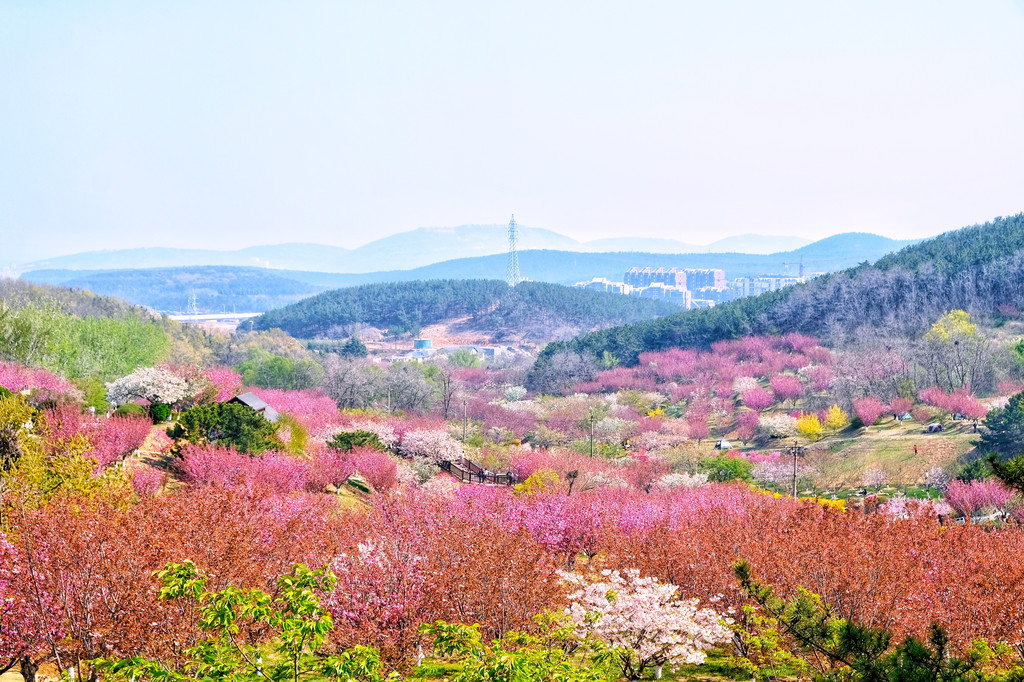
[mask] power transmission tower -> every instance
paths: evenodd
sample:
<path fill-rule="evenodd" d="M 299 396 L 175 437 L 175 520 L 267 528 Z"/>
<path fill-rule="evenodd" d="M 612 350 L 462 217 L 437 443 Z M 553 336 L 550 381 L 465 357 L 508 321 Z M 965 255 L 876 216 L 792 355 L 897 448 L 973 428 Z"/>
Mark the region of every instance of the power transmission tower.
<path fill-rule="evenodd" d="M 509 243 L 508 252 L 507 283 L 510 288 L 514 288 L 521 280 L 517 248 L 518 246 L 518 228 L 513 214 L 508 227 L 508 237 Z"/>
<path fill-rule="evenodd" d="M 199 314 L 196 294 L 193 288 L 191 295 L 188 306 L 187 314 L 191 316 L 196 316 Z"/>

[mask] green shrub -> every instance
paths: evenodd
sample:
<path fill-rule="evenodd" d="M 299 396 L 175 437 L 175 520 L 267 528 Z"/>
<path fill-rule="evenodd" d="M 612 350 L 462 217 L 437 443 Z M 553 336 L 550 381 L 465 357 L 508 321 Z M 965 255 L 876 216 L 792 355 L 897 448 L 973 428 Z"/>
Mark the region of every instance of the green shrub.
<path fill-rule="evenodd" d="M 106 386 L 104 382 L 95 377 L 86 377 L 75 382 L 76 386 L 82 391 L 84 397 L 83 402 L 86 407 L 94 407 L 97 412 L 106 412 L 109 408 L 109 403 L 106 399 Z"/>
<path fill-rule="evenodd" d="M 703 460 L 699 466 L 701 471 L 708 474 L 709 480 L 717 482 L 726 482 L 735 480 L 748 481 L 752 480 L 752 464 L 748 460 L 723 453 L 715 457 Z"/>
<path fill-rule="evenodd" d="M 145 416 L 146 411 L 142 406 L 132 403 L 117 406 L 117 408 L 114 413 L 120 416 Z"/>
<path fill-rule="evenodd" d="M 171 416 L 172 412 L 171 408 L 165 403 L 153 403 L 150 408 L 150 415 L 155 425 L 169 420 Z"/>
<path fill-rule="evenodd" d="M 339 433 L 330 441 L 326 444 L 331 448 L 344 451 L 350 451 L 357 447 L 371 448 L 376 450 L 383 451 L 387 449 L 376 434 L 368 431 L 361 430 Z"/>
<path fill-rule="evenodd" d="M 266 420 L 264 416 L 247 406 L 236 403 L 221 402 L 204 405 L 198 405 L 182 413 L 176 423 L 167 430 L 168 436 L 178 441 L 186 441 L 193 443 L 211 443 L 233 447 L 243 453 L 255 455 L 281 446 L 280 440 L 276 437 L 277 425 Z M 180 453 L 180 442 L 174 448 L 175 455 Z"/>

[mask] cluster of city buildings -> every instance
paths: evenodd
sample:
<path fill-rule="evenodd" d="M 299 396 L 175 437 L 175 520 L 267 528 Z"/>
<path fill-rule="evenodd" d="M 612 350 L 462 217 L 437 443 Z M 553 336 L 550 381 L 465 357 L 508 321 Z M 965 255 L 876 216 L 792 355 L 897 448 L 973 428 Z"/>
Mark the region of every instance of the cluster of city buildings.
<path fill-rule="evenodd" d="M 447 346 L 435 348 L 431 339 L 415 339 L 413 349 L 403 351 L 385 358 L 386 362 L 396 362 L 409 361 L 422 362 L 446 356 L 456 351 L 465 351 L 479 358 L 482 364 L 488 364 L 495 361 L 525 354 L 523 350 L 510 346 L 488 346 L 469 344 Z"/>
<path fill-rule="evenodd" d="M 669 301 L 687 309 L 713 306 L 720 303 L 748 296 L 754 296 L 806 281 L 807 277 L 802 274 L 797 277 L 768 275 L 756 277 L 741 277 L 728 280 L 723 269 L 693 269 L 634 267 L 626 272 L 622 282 L 595 277 L 591 281 L 577 283 L 573 287 Z"/>

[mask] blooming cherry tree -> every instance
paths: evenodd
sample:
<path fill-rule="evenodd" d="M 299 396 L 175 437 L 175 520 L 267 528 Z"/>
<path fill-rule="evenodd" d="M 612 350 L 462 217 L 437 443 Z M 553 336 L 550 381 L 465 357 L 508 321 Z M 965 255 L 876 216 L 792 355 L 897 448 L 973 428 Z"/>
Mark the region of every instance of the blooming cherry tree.
<path fill-rule="evenodd" d="M 886 410 L 886 405 L 880 400 L 873 396 L 868 396 L 853 401 L 854 411 L 861 420 L 865 427 L 865 430 L 876 422 L 881 415 Z"/>
<path fill-rule="evenodd" d="M 769 438 L 784 438 L 796 436 L 797 431 L 797 421 L 794 417 L 784 414 L 761 415 L 758 421 L 758 430 L 764 435 Z"/>
<path fill-rule="evenodd" d="M 641 679 L 647 667 L 655 666 L 655 678 L 660 679 L 663 664 L 702 664 L 706 657 L 706 651 L 716 644 L 730 641 L 732 633 L 721 615 L 709 608 L 699 608 L 697 599 L 679 599 L 677 586 L 668 583 L 662 584 L 654 577 L 641 577 L 638 570 L 632 569 L 623 572 L 604 570 L 599 581 L 591 582 L 586 576 L 570 573 L 561 574 L 564 580 L 578 589 L 568 596 L 571 603 L 568 614 L 580 637 L 597 637 L 613 650 L 624 676 L 631 680 Z"/>
<path fill-rule="evenodd" d="M 173 404 L 185 399 L 188 391 L 188 383 L 165 368 L 153 367 L 143 367 L 126 376 L 106 384 L 108 401 L 119 404 L 124 404 L 139 400 L 144 400 L 155 403 Z"/>
<path fill-rule="evenodd" d="M 440 429 L 415 429 L 405 433 L 401 439 L 400 450 L 401 454 L 413 458 L 425 458 L 437 463 L 445 461 L 452 462 L 459 462 L 463 457 L 462 446 L 445 431 Z"/>
<path fill-rule="evenodd" d="M 754 411 L 760 413 L 774 402 L 776 396 L 770 391 L 756 386 L 740 394 L 744 405 Z"/>

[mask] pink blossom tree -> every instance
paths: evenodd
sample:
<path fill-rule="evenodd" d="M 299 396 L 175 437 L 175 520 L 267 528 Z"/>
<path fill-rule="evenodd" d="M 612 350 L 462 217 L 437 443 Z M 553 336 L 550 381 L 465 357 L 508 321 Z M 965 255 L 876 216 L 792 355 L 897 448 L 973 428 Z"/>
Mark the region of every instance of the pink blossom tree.
<path fill-rule="evenodd" d="M 223 367 L 215 367 L 204 370 L 204 374 L 207 381 L 211 398 L 218 402 L 226 401 L 241 393 L 243 382 L 241 374 L 231 368 Z"/>
<path fill-rule="evenodd" d="M 853 401 L 854 411 L 863 423 L 866 429 L 875 423 L 879 418 L 886 408 L 885 404 L 879 399 L 873 396 L 868 396 Z"/>
<path fill-rule="evenodd" d="M 804 385 L 797 376 L 789 374 L 776 374 L 770 378 L 770 386 L 776 397 L 781 403 L 789 400 L 795 401 L 803 397 L 805 390 Z"/>
<path fill-rule="evenodd" d="M 399 483 L 399 474 L 397 462 L 386 454 L 376 450 L 356 448 L 349 455 L 349 460 L 356 471 L 376 490 L 382 492 L 387 492 L 397 487 Z"/>
<path fill-rule="evenodd" d="M 244 489 L 261 488 L 280 494 L 285 494 L 305 489 L 308 478 L 308 464 L 305 460 L 274 452 L 267 452 L 255 457 L 222 446 L 202 446 L 189 444 L 183 449 L 181 461 L 178 465 L 183 480 L 194 485 L 215 485 L 227 488 L 240 488 Z"/>
<path fill-rule="evenodd" d="M 833 380 L 836 375 L 834 370 L 830 367 L 822 365 L 811 365 L 800 370 L 803 375 L 807 377 L 813 390 L 821 392 L 829 389 Z"/>
<path fill-rule="evenodd" d="M 707 439 L 711 434 L 709 422 L 709 414 L 702 412 L 696 412 L 686 416 L 686 429 L 689 438 L 697 441 L 699 446 L 701 441 Z"/>
<path fill-rule="evenodd" d="M 888 409 L 892 411 L 896 418 L 900 418 L 905 414 L 909 413 L 915 403 L 912 399 L 903 397 L 895 397 L 889 402 Z"/>
<path fill-rule="evenodd" d="M 44 652 L 48 643 L 60 634 L 51 597 L 41 585 L 34 584 L 31 573 L 25 564 L 23 554 L 0 533 L 0 676 L 19 663 L 24 679 L 33 679 L 38 666 L 38 656 Z"/>
<path fill-rule="evenodd" d="M 918 398 L 922 403 L 937 407 L 942 407 L 945 403 L 948 395 L 940 386 L 930 386 L 919 391 Z"/>
<path fill-rule="evenodd" d="M 757 433 L 758 428 L 759 414 L 754 411 L 746 411 L 739 414 L 737 418 L 737 435 L 744 443 L 748 443 Z"/>
<path fill-rule="evenodd" d="M 25 390 L 41 390 L 54 393 L 68 393 L 75 390 L 74 385 L 62 378 L 46 370 L 39 368 L 30 368 L 14 363 L 0 362 L 0 385 L 13 392 L 19 392 Z"/>
<path fill-rule="evenodd" d="M 946 405 L 950 412 L 961 414 L 966 418 L 976 422 L 986 416 L 988 409 L 973 395 L 966 388 L 962 388 L 955 391 L 948 397 Z"/>
<path fill-rule="evenodd" d="M 971 516 L 987 510 L 1001 510 L 1013 495 L 1013 491 L 1008 488 L 996 479 L 986 479 L 967 482 L 956 480 L 950 482 L 945 491 L 945 501 L 959 514 L 965 516 Z"/>
<path fill-rule="evenodd" d="M 103 468 L 116 461 L 123 459 L 141 447 L 149 434 L 152 426 L 150 420 L 140 416 L 114 416 L 109 419 L 99 421 L 91 436 L 92 448 L 85 455 L 96 460 L 98 467 Z"/>
<path fill-rule="evenodd" d="M 755 412 L 760 413 L 774 402 L 775 398 L 775 394 L 763 388 L 757 387 L 743 392 L 740 397 L 744 405 Z"/>

